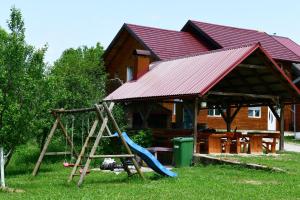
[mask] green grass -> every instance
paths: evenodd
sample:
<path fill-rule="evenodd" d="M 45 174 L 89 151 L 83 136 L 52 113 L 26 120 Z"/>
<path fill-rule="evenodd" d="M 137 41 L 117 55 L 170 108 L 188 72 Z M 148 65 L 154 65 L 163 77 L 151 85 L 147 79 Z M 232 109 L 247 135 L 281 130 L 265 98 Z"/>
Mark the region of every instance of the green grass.
<path fill-rule="evenodd" d="M 298 144 L 300 144 L 300 140 L 295 140 L 295 137 L 293 136 L 286 136 L 284 137 L 285 141 L 286 142 Z"/>
<path fill-rule="evenodd" d="M 0 199 L 300 199 L 300 154 L 292 153 L 287 153 L 274 157 L 270 156 L 248 157 L 235 157 L 232 159 L 239 159 L 246 162 L 258 163 L 285 169 L 288 173 L 278 173 L 259 170 L 253 170 L 225 165 L 210 165 L 206 166 L 200 165 L 195 167 L 175 169 L 178 174 L 178 178 L 163 178 L 152 173 L 146 173 L 147 180 L 143 181 L 138 177 L 133 177 L 129 178 L 123 173 L 117 175 L 110 173 L 92 172 L 86 179 L 82 187 L 78 189 L 75 182 L 68 184 L 66 180 L 71 169 L 69 168 L 63 168 L 61 162 L 52 162 L 42 165 L 40 174 L 36 177 L 32 177 L 30 174 L 34 164 L 25 159 L 26 155 L 22 155 L 22 158 L 14 159 L 12 165 L 7 172 L 7 185 L 11 187 L 26 191 L 22 193 L 16 193 L 0 192 Z M 19 162 L 23 160 L 28 162 Z"/>

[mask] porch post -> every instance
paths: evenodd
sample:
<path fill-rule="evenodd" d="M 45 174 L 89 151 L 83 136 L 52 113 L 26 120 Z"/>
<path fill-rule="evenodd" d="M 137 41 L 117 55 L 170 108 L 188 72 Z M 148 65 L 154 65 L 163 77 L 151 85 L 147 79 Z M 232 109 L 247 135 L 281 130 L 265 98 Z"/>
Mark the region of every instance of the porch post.
<path fill-rule="evenodd" d="M 228 105 L 226 109 L 226 120 L 225 118 L 226 124 L 227 132 L 231 132 L 231 121 L 232 123 L 231 118 L 231 109 L 229 105 Z"/>
<path fill-rule="evenodd" d="M 280 107 L 280 139 L 279 150 L 282 151 L 284 150 L 284 128 L 285 130 L 284 125 L 284 104 L 281 104 Z"/>
<path fill-rule="evenodd" d="M 197 145 L 197 129 L 198 119 L 197 121 L 198 115 L 198 101 L 199 101 L 198 97 L 195 98 L 194 113 L 194 149 L 193 153 L 195 154 L 196 153 Z"/>

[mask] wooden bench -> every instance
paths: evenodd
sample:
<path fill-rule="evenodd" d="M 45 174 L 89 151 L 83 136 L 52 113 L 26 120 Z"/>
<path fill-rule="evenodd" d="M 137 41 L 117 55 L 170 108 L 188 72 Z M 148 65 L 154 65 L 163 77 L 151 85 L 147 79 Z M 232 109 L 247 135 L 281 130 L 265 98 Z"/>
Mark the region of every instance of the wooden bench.
<path fill-rule="evenodd" d="M 266 153 L 276 153 L 276 149 L 277 139 L 281 138 L 280 137 L 280 133 L 265 133 L 265 137 L 264 135 L 263 139 L 269 138 L 267 139 L 271 139 L 271 141 L 267 141 L 263 140 L 262 142 L 263 144 L 264 149 L 265 147 Z"/>

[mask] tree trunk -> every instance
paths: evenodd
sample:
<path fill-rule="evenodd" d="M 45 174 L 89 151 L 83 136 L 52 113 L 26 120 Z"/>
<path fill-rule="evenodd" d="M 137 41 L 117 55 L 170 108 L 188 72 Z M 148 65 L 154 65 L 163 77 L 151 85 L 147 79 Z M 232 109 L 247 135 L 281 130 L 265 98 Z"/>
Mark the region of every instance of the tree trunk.
<path fill-rule="evenodd" d="M 8 152 L 10 152 L 8 156 L 7 156 L 5 160 L 6 160 L 5 163 L 5 168 L 6 168 L 11 160 L 13 154 L 15 149 L 15 147 L 12 147 L 10 151 Z"/>

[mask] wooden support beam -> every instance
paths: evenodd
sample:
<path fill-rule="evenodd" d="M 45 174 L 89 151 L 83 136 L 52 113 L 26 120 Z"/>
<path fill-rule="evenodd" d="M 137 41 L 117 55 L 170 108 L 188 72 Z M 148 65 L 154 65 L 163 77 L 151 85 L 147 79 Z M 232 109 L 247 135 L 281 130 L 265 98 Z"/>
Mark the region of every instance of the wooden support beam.
<path fill-rule="evenodd" d="M 198 128 L 197 126 L 198 122 L 198 118 L 199 102 L 199 98 L 197 97 L 195 98 L 194 107 L 194 128 L 193 132 L 194 132 L 193 134 L 194 138 L 193 136 L 194 140 L 194 147 L 193 152 L 195 155 L 197 148 L 197 142 Z"/>
<path fill-rule="evenodd" d="M 283 102 L 280 106 L 280 139 L 279 150 L 282 151 L 284 150 L 284 105 Z"/>
<path fill-rule="evenodd" d="M 230 96 L 247 97 L 251 98 L 266 99 L 277 100 L 279 97 L 278 96 L 268 95 L 255 94 L 239 93 L 222 92 L 210 91 L 211 92 L 207 92 L 211 95 L 226 96 Z"/>
<path fill-rule="evenodd" d="M 237 66 L 241 68 L 256 69 L 261 69 L 259 70 L 264 69 L 267 67 L 264 65 L 260 65 L 246 64 L 240 63 L 242 64 L 240 64 Z"/>
<path fill-rule="evenodd" d="M 89 157 L 93 159 L 98 158 L 132 158 L 135 156 L 132 154 L 121 154 L 119 155 L 94 155 Z"/>
<path fill-rule="evenodd" d="M 100 129 L 98 132 L 98 133 L 92 148 L 89 154 L 89 156 L 82 171 L 80 178 L 77 184 L 78 186 L 79 188 L 83 182 L 86 175 L 91 162 L 91 157 L 94 156 L 104 131 L 105 131 L 108 122 L 108 118 L 106 117 L 105 117 L 102 122 Z M 95 107 L 97 114 L 99 120 L 101 120 L 101 114 L 100 116 L 101 111 L 99 107 L 100 106 L 96 104 Z M 110 113 L 110 108 L 107 107 L 107 109 Z M 111 108 L 112 110 L 112 107 Z"/>
<path fill-rule="evenodd" d="M 122 135 L 122 133 L 116 121 L 108 107 L 106 103 L 104 102 L 103 101 L 103 105 L 106 112 L 110 120 L 111 120 L 114 127 L 117 131 L 117 133 L 119 136 L 123 145 L 125 148 L 128 154 L 133 154 L 131 150 L 125 140 Z M 137 172 L 140 176 L 141 177 L 145 180 L 145 178 L 137 162 L 136 162 L 135 158 L 133 158 L 131 159 L 135 168 Z"/>
<path fill-rule="evenodd" d="M 78 109 L 73 109 L 69 110 L 61 109 L 54 109 L 53 108 L 52 113 L 60 114 L 64 113 L 65 114 L 72 114 L 79 113 L 88 112 L 95 111 L 95 108 L 80 108 Z"/>
<path fill-rule="evenodd" d="M 45 156 L 45 154 L 52 138 L 55 132 L 55 131 L 57 128 L 59 122 L 59 118 L 57 117 L 54 123 L 48 136 L 41 152 L 37 162 L 34 169 L 32 173 L 33 176 L 36 176 L 39 169 L 44 156 Z"/>
<path fill-rule="evenodd" d="M 232 122 L 240 110 L 242 106 L 240 103 L 235 110 L 233 114 L 233 116 L 232 114 L 230 121 L 231 119 L 231 124 Z"/>
<path fill-rule="evenodd" d="M 226 119 L 227 117 L 226 124 L 227 132 L 231 132 L 231 110 L 229 106 L 227 106 L 226 111 Z"/>
<path fill-rule="evenodd" d="M 147 106 L 143 105 L 140 105 L 139 108 L 139 113 L 141 118 L 143 122 L 143 123 L 142 127 L 144 128 L 148 128 L 148 119 L 150 115 L 151 111 L 153 108 L 154 107 L 150 104 L 145 105 Z"/>
<path fill-rule="evenodd" d="M 69 177 L 68 182 L 70 182 L 73 178 L 76 172 L 78 167 L 80 164 L 82 160 L 82 158 L 85 154 L 85 152 L 87 148 L 91 137 L 93 136 L 99 122 L 99 121 L 100 120 L 96 119 L 93 124 L 86 139 L 84 144 L 78 157 L 75 164 Z"/>
<path fill-rule="evenodd" d="M 50 156 L 63 155 L 68 155 L 66 154 L 70 155 L 72 153 L 70 152 L 46 152 L 45 155 Z"/>
<path fill-rule="evenodd" d="M 275 109 L 273 105 L 268 105 L 268 106 L 277 120 L 278 122 L 279 124 L 280 122 L 280 117 Z"/>

